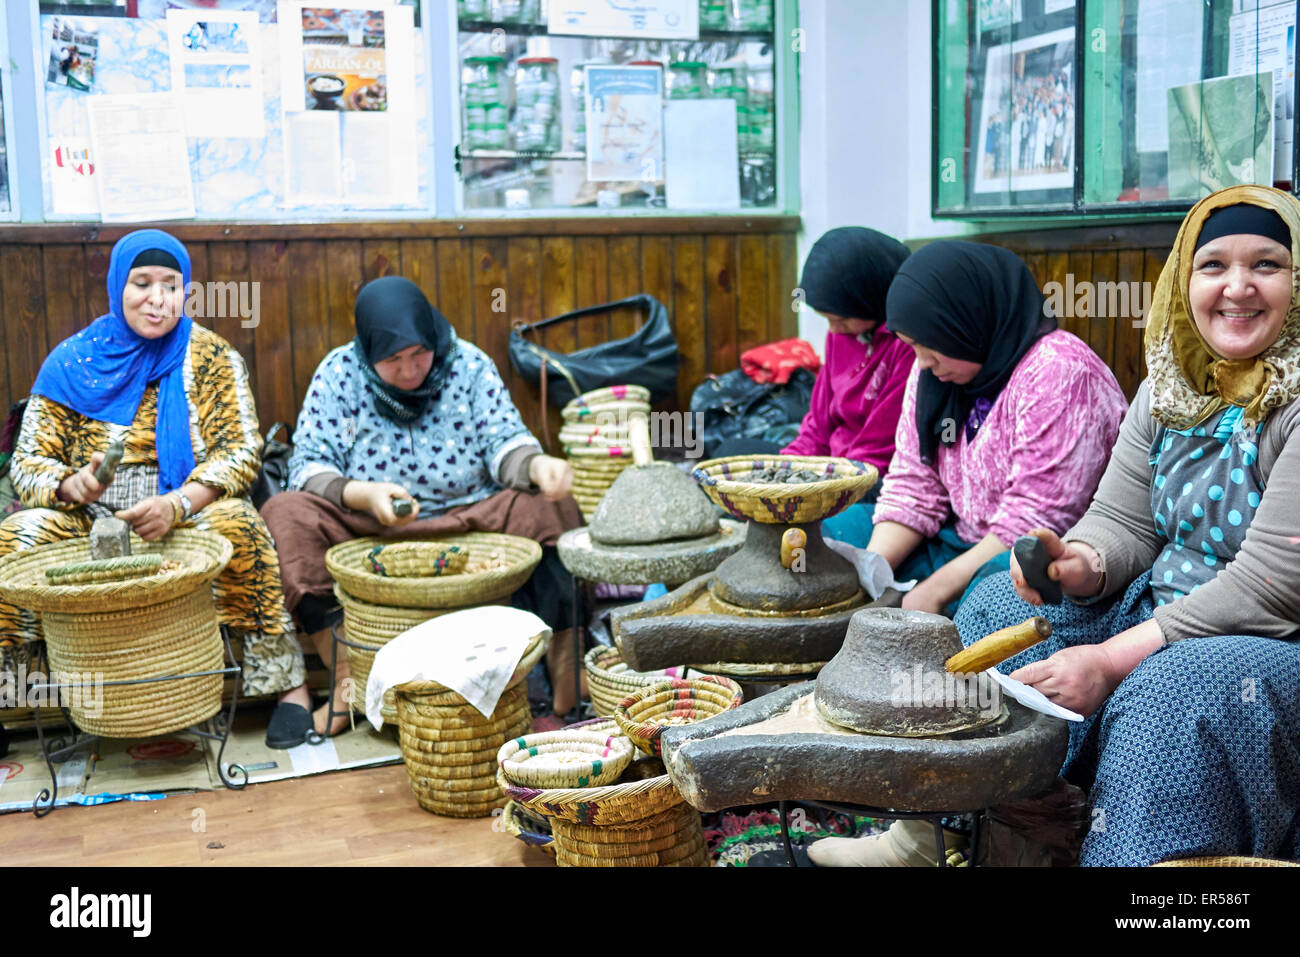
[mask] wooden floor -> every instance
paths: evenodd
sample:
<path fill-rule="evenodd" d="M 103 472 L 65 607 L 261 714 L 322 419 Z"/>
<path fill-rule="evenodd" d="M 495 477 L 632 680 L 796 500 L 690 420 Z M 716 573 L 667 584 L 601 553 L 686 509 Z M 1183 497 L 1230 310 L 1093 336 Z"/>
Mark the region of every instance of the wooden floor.
<path fill-rule="evenodd" d="M 436 816 L 421 809 L 410 791 L 403 764 L 341 772 L 250 786 L 241 791 L 222 790 L 172 795 L 161 801 L 85 807 L 61 807 L 39 821 L 27 812 L 0 815 L 0 845 L 5 865 L 83 866 L 274 865 L 347 865 L 554 866 L 552 859 L 501 831 L 500 818 L 460 820 Z"/>

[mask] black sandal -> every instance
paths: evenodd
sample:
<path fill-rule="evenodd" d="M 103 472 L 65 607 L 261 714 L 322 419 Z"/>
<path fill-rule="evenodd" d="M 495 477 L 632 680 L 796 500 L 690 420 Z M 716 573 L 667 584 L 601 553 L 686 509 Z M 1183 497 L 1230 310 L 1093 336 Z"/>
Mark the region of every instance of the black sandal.
<path fill-rule="evenodd" d="M 267 729 L 265 744 L 269 749 L 286 750 L 308 742 L 310 735 L 314 733 L 314 725 L 311 713 L 301 706 L 288 702 L 281 702 L 276 706 Z"/>

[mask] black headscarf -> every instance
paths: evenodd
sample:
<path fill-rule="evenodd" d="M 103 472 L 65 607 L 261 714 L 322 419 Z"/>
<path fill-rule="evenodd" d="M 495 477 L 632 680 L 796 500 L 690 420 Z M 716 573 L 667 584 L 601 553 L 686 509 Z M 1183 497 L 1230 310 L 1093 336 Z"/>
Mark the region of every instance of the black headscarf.
<path fill-rule="evenodd" d="M 886 294 L 899 267 L 909 255 L 909 250 L 900 242 L 875 230 L 861 227 L 842 227 L 828 231 L 814 244 L 805 262 L 800 283 L 806 302 L 815 310 L 840 317 L 879 321 L 885 316 Z"/>
<path fill-rule="evenodd" d="M 914 253 L 899 269 L 887 296 L 887 328 L 948 357 L 983 364 L 970 384 L 941 383 L 928 369 L 920 373 L 916 405 L 916 422 L 922 461 L 932 462 L 940 440 L 947 445 L 955 443 L 958 428 L 965 425 L 974 406 L 989 409 L 1034 341 L 1057 328 L 1056 318 L 1051 314 L 1032 274 L 1017 255 L 1000 247 L 961 241 L 934 241 Z"/>
<path fill-rule="evenodd" d="M 431 305 L 417 285 L 403 277 L 389 276 L 373 280 L 360 291 L 355 304 L 356 336 L 354 340 L 354 350 L 375 400 L 377 412 L 391 420 L 406 424 L 422 416 L 440 391 L 456 355 L 456 339 L 449 321 Z M 429 374 L 418 389 L 404 390 L 385 383 L 374 369 L 374 364 L 414 345 L 424 346 L 434 352 L 434 361 Z"/>

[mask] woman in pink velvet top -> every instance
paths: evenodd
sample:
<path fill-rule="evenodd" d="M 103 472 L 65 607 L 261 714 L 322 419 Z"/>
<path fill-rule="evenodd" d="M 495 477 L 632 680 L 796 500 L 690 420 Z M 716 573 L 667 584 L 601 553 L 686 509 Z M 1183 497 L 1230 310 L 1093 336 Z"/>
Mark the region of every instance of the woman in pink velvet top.
<path fill-rule="evenodd" d="M 894 452 L 895 433 L 902 407 L 904 387 L 915 358 L 911 349 L 884 327 L 886 295 L 896 272 L 909 254 L 905 245 L 876 231 L 859 227 L 842 227 L 828 232 L 815 243 L 804 265 L 801 283 L 805 302 L 828 320 L 829 328 L 825 345 L 825 360 L 814 387 L 809 410 L 794 441 L 780 451 L 787 454 L 847 457 L 872 464 L 884 475 Z"/>
<path fill-rule="evenodd" d="M 906 386 L 890 470 L 875 505 L 869 549 L 886 557 L 899 579 L 921 579 L 903 599 L 906 608 L 951 614 L 972 583 L 1008 566 L 1009 550 L 1016 538 L 1039 526 L 1063 533 L 1083 516 L 1106 466 L 1128 403 L 1111 372 L 1086 343 L 1058 327 L 1026 265 L 1014 254 L 997 246 L 941 240 L 916 251 L 901 267 L 889 291 L 886 326 L 915 351 L 917 359 Z"/>

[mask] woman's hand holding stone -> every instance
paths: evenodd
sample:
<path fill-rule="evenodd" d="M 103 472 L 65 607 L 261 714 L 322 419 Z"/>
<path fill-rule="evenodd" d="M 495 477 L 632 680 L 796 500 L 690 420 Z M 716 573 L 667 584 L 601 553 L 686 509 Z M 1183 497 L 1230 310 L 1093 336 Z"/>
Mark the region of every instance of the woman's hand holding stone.
<path fill-rule="evenodd" d="M 1043 541 L 1051 561 L 1047 568 L 1048 577 L 1060 583 L 1063 593 L 1079 597 L 1091 597 L 1099 593 L 1102 583 L 1101 558 L 1092 547 L 1080 542 L 1063 543 L 1057 534 L 1047 529 L 1039 528 L 1029 532 Z M 1013 551 L 1010 558 L 1010 576 L 1017 594 L 1028 603 L 1035 605 L 1043 605 L 1042 595 L 1027 584 Z"/>
<path fill-rule="evenodd" d="M 115 512 L 115 517 L 131 525 L 136 534 L 146 541 L 152 541 L 162 537 L 171 529 L 178 519 L 180 514 L 175 496 L 174 495 L 153 496 L 143 499 L 131 508 Z"/>
<path fill-rule="evenodd" d="M 343 500 L 345 505 L 356 510 L 368 511 L 383 525 L 391 527 L 400 527 L 414 521 L 419 512 L 419 505 L 405 488 L 395 483 L 379 482 L 366 482 L 353 480 L 344 487 Z M 413 503 L 412 511 L 407 516 L 398 516 L 393 509 L 394 499 L 411 499 Z"/>
<path fill-rule="evenodd" d="M 104 452 L 94 452 L 89 463 L 62 481 L 59 486 L 56 494 L 61 501 L 84 505 L 96 502 L 102 495 L 107 486 L 100 483 L 94 478 L 94 473 L 104 458 Z"/>
<path fill-rule="evenodd" d="M 529 463 L 529 480 L 538 487 L 548 501 L 558 501 L 571 493 L 574 475 L 571 465 L 563 459 L 542 454 L 531 459 Z"/>

